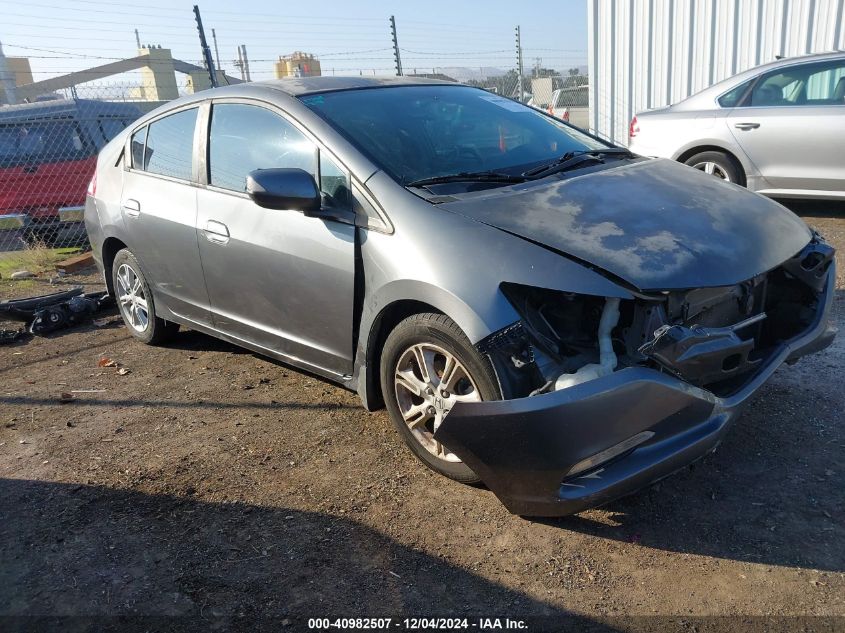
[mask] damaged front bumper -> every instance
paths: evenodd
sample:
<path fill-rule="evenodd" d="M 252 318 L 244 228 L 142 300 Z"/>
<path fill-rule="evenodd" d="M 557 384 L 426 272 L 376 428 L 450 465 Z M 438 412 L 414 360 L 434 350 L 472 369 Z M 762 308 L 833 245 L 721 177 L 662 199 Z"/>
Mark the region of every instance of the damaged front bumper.
<path fill-rule="evenodd" d="M 835 266 L 829 266 L 824 293 L 811 326 L 795 338 L 780 344 L 755 370 L 739 390 L 723 398 L 666 373 L 644 367 L 630 367 L 585 383 L 543 395 L 509 400 L 457 404 L 436 431 L 435 437 L 469 465 L 512 513 L 530 516 L 563 516 L 603 504 L 659 480 L 714 450 L 745 402 L 782 364 L 827 347 L 833 340 L 837 329 L 828 322 L 835 290 Z M 580 464 L 617 447 L 631 446 L 635 437 L 637 445 L 590 469 L 568 476 Z"/>

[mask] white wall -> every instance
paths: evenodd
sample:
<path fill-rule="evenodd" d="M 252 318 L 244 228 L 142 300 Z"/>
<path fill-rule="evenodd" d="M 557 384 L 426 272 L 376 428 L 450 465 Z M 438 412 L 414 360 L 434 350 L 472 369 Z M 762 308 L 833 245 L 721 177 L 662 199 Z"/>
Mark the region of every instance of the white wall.
<path fill-rule="evenodd" d="M 714 83 L 751 67 L 774 60 L 777 55 L 788 56 L 845 49 L 845 0 L 588 0 L 588 48 L 590 83 L 590 128 L 602 136 L 626 146 L 629 121 L 635 112 L 676 102 Z"/>

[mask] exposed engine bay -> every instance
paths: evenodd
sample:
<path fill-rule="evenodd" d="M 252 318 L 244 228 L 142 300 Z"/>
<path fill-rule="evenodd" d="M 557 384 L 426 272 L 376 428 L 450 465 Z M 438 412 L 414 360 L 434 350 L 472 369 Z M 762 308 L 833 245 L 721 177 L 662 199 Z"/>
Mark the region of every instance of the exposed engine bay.
<path fill-rule="evenodd" d="M 479 342 L 478 347 L 494 364 L 505 398 L 525 397 L 563 389 L 604 376 L 624 367 L 642 366 L 660 370 L 719 395 L 727 395 L 741 387 L 759 365 L 783 343 L 809 328 L 816 314 L 826 275 L 835 251 L 817 236 L 799 253 L 777 268 L 732 286 L 644 293 L 636 292 L 634 301 L 558 292 L 513 284 L 502 284 L 502 290 L 523 319 Z"/>

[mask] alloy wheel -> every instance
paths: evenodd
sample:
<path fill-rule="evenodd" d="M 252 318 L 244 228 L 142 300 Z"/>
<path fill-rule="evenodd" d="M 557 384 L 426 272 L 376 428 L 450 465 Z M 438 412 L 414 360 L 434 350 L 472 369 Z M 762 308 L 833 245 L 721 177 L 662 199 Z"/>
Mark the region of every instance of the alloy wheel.
<path fill-rule="evenodd" d="M 469 373 L 455 356 L 441 347 L 428 343 L 420 343 L 410 346 L 400 357 L 394 372 L 395 392 L 400 413 L 412 434 L 421 446 L 438 458 L 450 462 L 461 462 L 458 457 L 434 438 L 434 434 L 453 406 L 458 402 L 480 402 L 481 397 L 475 383 Z"/>
<path fill-rule="evenodd" d="M 118 267 L 117 278 L 118 302 L 126 322 L 138 332 L 144 332 L 149 325 L 149 313 L 146 295 L 140 277 L 130 265 L 122 264 Z"/>
<path fill-rule="evenodd" d="M 693 168 L 701 170 L 708 174 L 729 182 L 732 180 L 729 175 L 718 163 L 711 161 L 703 161 L 692 165 Z"/>

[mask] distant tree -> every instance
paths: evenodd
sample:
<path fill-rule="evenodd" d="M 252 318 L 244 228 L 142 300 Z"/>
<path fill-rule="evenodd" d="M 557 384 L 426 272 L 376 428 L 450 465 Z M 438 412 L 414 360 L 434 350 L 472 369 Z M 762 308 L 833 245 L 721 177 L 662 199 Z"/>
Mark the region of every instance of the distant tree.
<path fill-rule="evenodd" d="M 577 68 L 571 68 L 567 71 L 570 76 L 574 76 L 579 75 L 579 69 Z"/>
<path fill-rule="evenodd" d="M 470 85 L 492 91 L 503 96 L 513 98 L 518 96 L 518 73 L 514 70 L 509 70 L 504 75 L 488 77 L 484 79 L 470 79 L 466 83 Z M 526 93 L 531 91 L 531 79 L 525 76 L 522 79 L 523 89 Z"/>
<path fill-rule="evenodd" d="M 532 70 L 532 77 L 536 78 L 549 77 L 557 76 L 559 74 L 556 70 L 549 68 L 538 67 L 534 67 Z"/>

